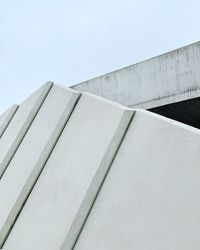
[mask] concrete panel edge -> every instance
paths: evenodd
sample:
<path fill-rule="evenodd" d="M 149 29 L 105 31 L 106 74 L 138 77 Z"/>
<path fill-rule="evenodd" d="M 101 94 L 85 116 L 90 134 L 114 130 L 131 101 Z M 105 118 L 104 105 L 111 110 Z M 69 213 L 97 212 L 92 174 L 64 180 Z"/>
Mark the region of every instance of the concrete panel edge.
<path fill-rule="evenodd" d="M 111 141 L 106 153 L 103 158 L 97 172 L 96 173 L 81 205 L 79 209 L 68 234 L 66 237 L 60 250 L 72 250 L 75 245 L 79 235 L 85 223 L 96 198 L 109 170 L 116 155 L 119 149 L 128 128 L 134 116 L 135 112 L 132 110 L 125 110 L 121 120 L 115 133 Z"/>
<path fill-rule="evenodd" d="M 15 105 L 11 106 L 12 107 L 8 109 L 4 114 L 2 114 L 3 117 L 5 113 L 5 115 L 6 117 L 1 118 L 3 119 L 2 123 L 0 127 L 0 139 L 3 135 L 3 134 L 5 131 L 7 127 L 11 121 L 17 110 L 19 106 L 20 105 L 14 104 Z"/>

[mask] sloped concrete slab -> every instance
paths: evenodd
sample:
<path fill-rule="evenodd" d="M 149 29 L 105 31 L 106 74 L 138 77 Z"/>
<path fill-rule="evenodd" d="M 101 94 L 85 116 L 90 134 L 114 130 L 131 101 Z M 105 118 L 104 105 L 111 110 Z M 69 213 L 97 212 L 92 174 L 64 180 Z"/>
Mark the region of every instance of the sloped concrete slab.
<path fill-rule="evenodd" d="M 6 238 L 17 216 L 34 184 L 42 170 L 42 169 L 58 139 L 80 95 L 78 92 L 67 89 L 54 85 L 51 89 L 32 124 L 7 168 L 0 182 L 0 244 L 2 245 Z"/>
<path fill-rule="evenodd" d="M 200 133 L 199 131 L 166 119 L 156 115 L 152 115 L 148 112 L 137 111 L 115 159 L 96 200 L 86 223 L 74 249 L 79 250 L 147 250 L 175 249 L 178 250 L 199 250 L 200 244 L 200 239 L 199 235 L 200 229 L 200 164 Z"/>
<path fill-rule="evenodd" d="M 133 115 L 133 111 L 128 110 L 124 107 L 119 106 L 88 94 L 83 94 L 80 99 L 68 122 L 47 163 L 28 199 L 4 245 L 3 250 L 10 250 L 16 249 L 25 250 L 40 250 L 71 249 L 77 237 L 100 187 L 112 161 L 117 151 L 128 126 Z"/>
<path fill-rule="evenodd" d="M 14 105 L 10 108 L 0 116 L 0 138 L 1 138 L 8 125 L 13 117 L 18 107 L 18 105 Z"/>
<path fill-rule="evenodd" d="M 53 84 L 48 82 L 39 89 L 20 105 L 13 118 L 11 123 L 9 124 L 0 141 L 0 179 L 3 174 L 9 162 L 13 156 L 26 133 L 30 126 L 34 118 L 43 102 Z"/>

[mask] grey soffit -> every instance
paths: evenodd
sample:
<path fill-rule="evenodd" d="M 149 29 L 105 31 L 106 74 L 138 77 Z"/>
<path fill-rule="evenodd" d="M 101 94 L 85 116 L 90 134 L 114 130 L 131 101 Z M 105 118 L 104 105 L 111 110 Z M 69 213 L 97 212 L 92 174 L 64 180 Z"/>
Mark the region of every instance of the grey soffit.
<path fill-rule="evenodd" d="M 197 229 L 200 225 L 199 209 L 200 209 L 199 169 L 200 134 L 199 130 L 144 110 L 134 110 L 91 94 L 83 93 L 51 83 L 47 83 L 20 105 L 7 126 L 0 140 L 0 155 L 1 163 L 0 196 L 0 243 L 3 250 L 67 250 L 71 249 L 92 250 L 127 250 L 131 249 L 142 250 L 160 250 L 166 245 L 166 249 L 189 250 L 199 250 L 199 235 Z"/>
<path fill-rule="evenodd" d="M 169 118 L 183 123 L 194 127 L 200 129 L 200 97 L 192 99 L 191 99 L 166 105 L 165 105 L 155 108 L 148 110 L 150 111 Z"/>

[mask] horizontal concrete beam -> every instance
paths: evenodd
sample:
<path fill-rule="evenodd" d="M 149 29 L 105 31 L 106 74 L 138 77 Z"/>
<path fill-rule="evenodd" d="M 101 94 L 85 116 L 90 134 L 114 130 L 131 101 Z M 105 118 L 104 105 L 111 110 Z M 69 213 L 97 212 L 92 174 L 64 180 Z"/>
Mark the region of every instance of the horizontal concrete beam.
<path fill-rule="evenodd" d="M 134 107 L 148 109 L 172 103 L 190 99 L 200 97 L 200 42 L 178 49 L 162 55 L 127 67 L 104 75 L 81 83 L 73 86 L 71 88 L 81 91 L 86 91 L 106 98 L 130 107 Z"/>

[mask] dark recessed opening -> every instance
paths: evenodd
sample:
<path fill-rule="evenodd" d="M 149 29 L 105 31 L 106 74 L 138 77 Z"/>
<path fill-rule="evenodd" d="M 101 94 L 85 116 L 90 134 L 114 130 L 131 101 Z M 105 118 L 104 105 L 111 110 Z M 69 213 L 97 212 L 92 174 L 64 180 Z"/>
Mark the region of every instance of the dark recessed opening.
<path fill-rule="evenodd" d="M 175 120 L 200 129 L 200 98 L 195 98 L 193 99 L 192 99 L 175 103 L 162 106 L 150 109 L 148 110 L 150 111 L 158 114 Z"/>

